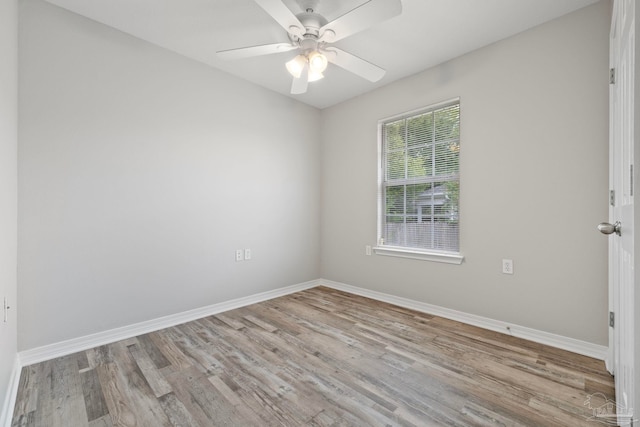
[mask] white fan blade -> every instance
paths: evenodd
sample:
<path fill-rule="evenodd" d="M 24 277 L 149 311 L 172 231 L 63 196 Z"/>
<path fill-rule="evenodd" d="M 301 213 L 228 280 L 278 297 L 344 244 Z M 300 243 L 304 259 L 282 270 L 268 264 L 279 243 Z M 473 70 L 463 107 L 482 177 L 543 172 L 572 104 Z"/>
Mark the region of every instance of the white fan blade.
<path fill-rule="evenodd" d="M 356 56 L 335 47 L 331 47 L 324 50 L 327 54 L 326 56 L 328 61 L 344 69 L 362 77 L 372 82 L 377 82 L 385 75 L 386 71 L 383 69 L 375 65 Z"/>
<path fill-rule="evenodd" d="M 242 59 L 250 57 L 272 54 L 286 52 L 292 50 L 297 49 L 297 46 L 294 46 L 289 43 L 276 43 L 274 44 L 270 44 L 225 50 L 217 52 L 218 57 L 222 59 L 229 60 Z"/>
<path fill-rule="evenodd" d="M 401 0 L 370 0 L 322 27 L 319 31 L 320 37 L 319 41 L 330 42 L 334 42 L 398 15 L 402 12 L 402 7 Z"/>
<path fill-rule="evenodd" d="M 289 33 L 302 37 L 305 31 L 304 26 L 287 6 L 280 0 L 253 0 L 261 7 L 280 25 Z"/>
<path fill-rule="evenodd" d="M 301 73 L 300 78 L 293 78 L 291 89 L 291 94 L 301 94 L 306 93 L 308 85 L 308 66 L 306 63 Z"/>

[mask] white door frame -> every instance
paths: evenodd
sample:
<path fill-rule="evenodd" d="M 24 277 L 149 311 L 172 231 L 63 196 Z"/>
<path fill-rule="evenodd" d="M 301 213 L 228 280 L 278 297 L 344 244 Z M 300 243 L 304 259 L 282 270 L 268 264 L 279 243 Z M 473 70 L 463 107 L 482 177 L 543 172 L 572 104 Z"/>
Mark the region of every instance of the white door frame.
<path fill-rule="evenodd" d="M 634 254 L 635 240 L 634 227 L 635 223 L 634 196 L 635 190 L 634 157 L 636 153 L 634 125 L 635 117 L 635 43 L 636 35 L 635 30 L 636 0 L 614 0 L 610 42 L 610 61 L 612 83 L 610 87 L 610 155 L 609 160 L 611 193 L 609 212 L 609 220 L 611 224 L 621 222 L 621 229 L 619 235 L 613 234 L 609 239 L 609 305 L 613 318 L 614 326 L 609 328 L 609 352 L 607 360 L 607 367 L 615 376 L 616 404 L 617 421 L 620 426 L 631 426 L 636 399 L 634 348 L 635 307 L 634 282 L 635 258 Z"/>

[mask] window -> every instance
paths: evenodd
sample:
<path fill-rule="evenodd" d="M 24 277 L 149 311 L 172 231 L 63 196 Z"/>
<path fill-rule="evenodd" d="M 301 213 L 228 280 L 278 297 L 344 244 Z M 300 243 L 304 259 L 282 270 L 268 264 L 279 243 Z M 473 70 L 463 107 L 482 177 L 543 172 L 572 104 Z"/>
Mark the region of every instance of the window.
<path fill-rule="evenodd" d="M 460 122 L 459 99 L 385 120 L 380 123 L 381 165 L 379 196 L 379 243 L 375 253 L 458 263 L 462 261 L 459 251 L 459 174 Z"/>

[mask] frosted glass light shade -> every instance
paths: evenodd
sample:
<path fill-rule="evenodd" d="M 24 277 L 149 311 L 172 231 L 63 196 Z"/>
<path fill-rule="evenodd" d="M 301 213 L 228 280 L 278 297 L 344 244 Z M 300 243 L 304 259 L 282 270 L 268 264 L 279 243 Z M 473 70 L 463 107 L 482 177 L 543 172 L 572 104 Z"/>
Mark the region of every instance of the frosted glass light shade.
<path fill-rule="evenodd" d="M 315 51 L 308 55 L 309 66 L 310 70 L 317 73 L 322 73 L 327 67 L 328 62 L 326 57 L 322 53 Z"/>
<path fill-rule="evenodd" d="M 306 57 L 303 55 L 298 55 L 286 63 L 286 67 L 289 73 L 295 78 L 300 78 L 301 74 L 304 69 L 305 65 L 307 61 Z"/>

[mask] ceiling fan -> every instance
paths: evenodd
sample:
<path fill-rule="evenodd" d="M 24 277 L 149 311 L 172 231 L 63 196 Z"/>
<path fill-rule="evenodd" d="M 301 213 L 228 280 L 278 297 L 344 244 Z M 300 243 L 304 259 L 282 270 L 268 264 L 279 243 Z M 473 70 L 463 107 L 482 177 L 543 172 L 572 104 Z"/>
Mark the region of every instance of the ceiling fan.
<path fill-rule="evenodd" d="M 345 14 L 330 22 L 320 14 L 316 12 L 319 0 L 298 0 L 304 12 L 295 15 L 281 0 L 253 0 L 260 6 L 281 26 L 286 30 L 290 42 L 268 44 L 218 51 L 219 58 L 232 60 L 296 50 L 300 53 L 286 63 L 286 68 L 293 77 L 291 94 L 301 94 L 307 91 L 308 83 L 322 78 L 327 65 L 331 63 L 373 82 L 380 80 L 385 75 L 385 70 L 369 62 L 336 47 L 331 44 L 383 21 L 398 15 L 402 12 L 401 0 L 368 0 Z"/>

